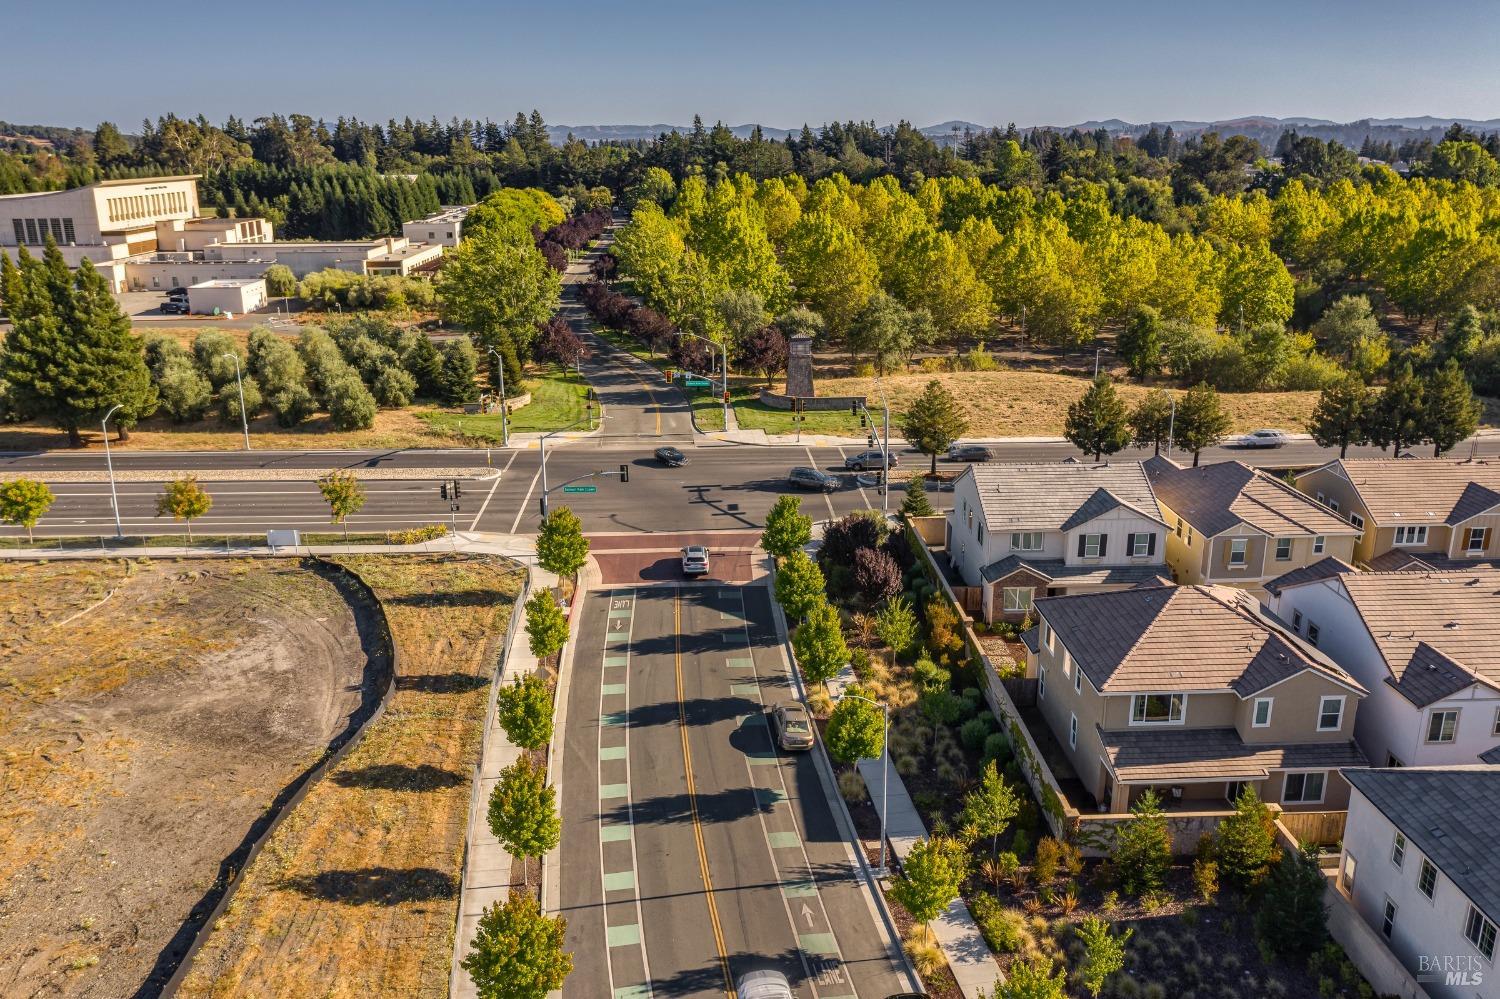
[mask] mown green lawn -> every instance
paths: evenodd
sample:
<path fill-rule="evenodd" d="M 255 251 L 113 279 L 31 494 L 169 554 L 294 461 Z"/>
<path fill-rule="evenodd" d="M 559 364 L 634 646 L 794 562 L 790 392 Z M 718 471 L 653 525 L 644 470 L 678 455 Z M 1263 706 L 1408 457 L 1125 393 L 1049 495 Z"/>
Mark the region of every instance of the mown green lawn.
<path fill-rule="evenodd" d="M 512 433 L 558 430 L 584 418 L 588 393 L 588 382 L 572 371 L 549 365 L 538 369 L 526 382 L 525 389 L 531 393 L 531 402 L 510 414 L 510 429 Z M 501 415 L 497 414 L 466 414 L 443 411 L 430 411 L 417 414 L 436 430 L 473 439 L 499 443 L 502 439 Z M 577 430 L 587 429 L 581 423 Z M 593 413 L 598 419 L 597 405 Z"/>
<path fill-rule="evenodd" d="M 758 398 L 758 391 L 747 391 L 742 398 L 735 394 L 734 408 L 739 426 L 743 429 L 760 429 L 769 434 L 794 434 L 798 432 L 798 422 L 793 413 L 763 405 Z M 868 433 L 867 429 L 861 428 L 859 418 L 851 415 L 847 409 L 829 411 L 811 411 L 804 413 L 800 425 L 803 434 L 824 434 L 832 436 L 859 437 Z M 893 423 L 893 433 L 899 432 Z"/>

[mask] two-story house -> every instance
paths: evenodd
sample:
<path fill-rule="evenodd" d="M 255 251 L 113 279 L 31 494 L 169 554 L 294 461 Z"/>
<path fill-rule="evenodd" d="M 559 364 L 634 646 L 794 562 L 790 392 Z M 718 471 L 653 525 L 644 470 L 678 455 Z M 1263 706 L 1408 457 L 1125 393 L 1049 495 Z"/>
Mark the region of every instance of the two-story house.
<path fill-rule="evenodd" d="M 1486 999 L 1500 995 L 1500 964 L 1497 960 L 1497 928 L 1500 924 L 1500 852 L 1493 843 L 1500 824 L 1500 767 L 1464 767 L 1349 770 L 1344 776 L 1352 787 L 1337 884 L 1362 919 L 1384 940 L 1392 953 L 1433 999 Z"/>
<path fill-rule="evenodd" d="M 1475 561 L 1500 561 L 1500 462 L 1495 459 L 1454 460 L 1438 459 L 1339 459 L 1299 475 L 1297 487 L 1362 531 L 1351 561 L 1378 569 L 1399 569 L 1415 563 L 1420 567 L 1444 568 Z"/>
<path fill-rule="evenodd" d="M 1164 575 L 1165 524 L 1141 463 L 1097 464 L 1061 462 L 975 465 L 965 470 L 954 483 L 954 505 L 946 523 L 946 550 L 951 563 L 967 585 L 982 588 L 982 619 L 1022 621 L 1036 596 L 1126 588 Z"/>
<path fill-rule="evenodd" d="M 1186 802 L 1209 808 L 1234 800 L 1248 782 L 1263 799 L 1291 810 L 1342 810 L 1348 792 L 1339 768 L 1365 766 L 1365 758 L 1352 741 L 1357 707 L 1367 691 L 1324 656 L 1284 630 L 1248 592 L 1223 586 L 1144 586 L 1124 591 L 1037 599 L 1039 625 L 1027 670 L 1038 678 L 1037 705 L 1086 788 L 1111 812 L 1125 812 L 1137 795 L 1154 786 L 1165 803 Z"/>
<path fill-rule="evenodd" d="M 1218 583 L 1259 591 L 1267 581 L 1331 556 L 1351 562 L 1359 530 L 1284 481 L 1235 460 L 1194 467 L 1183 467 L 1160 455 L 1144 463 L 1154 492 L 1171 533 L 1167 537 L 1166 558 L 1178 583 Z"/>
<path fill-rule="evenodd" d="M 1372 691 L 1361 711 L 1354 735 L 1367 757 L 1379 766 L 1469 765 L 1500 747 L 1500 570 L 1484 565 L 1446 571 L 1359 572 L 1330 561 L 1270 583 L 1270 610 Z"/>

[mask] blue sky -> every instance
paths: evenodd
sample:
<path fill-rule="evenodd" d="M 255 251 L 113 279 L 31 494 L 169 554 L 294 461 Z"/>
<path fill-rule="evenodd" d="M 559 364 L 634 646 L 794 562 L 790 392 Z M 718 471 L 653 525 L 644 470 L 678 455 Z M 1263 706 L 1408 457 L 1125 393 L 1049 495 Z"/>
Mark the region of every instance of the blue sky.
<path fill-rule="evenodd" d="M 17 0 L 0 17 L 7 67 L 0 93 L 0 120 L 90 126 L 105 118 L 134 131 L 143 115 L 255 116 L 276 111 L 382 120 L 392 116 L 502 118 L 537 107 L 551 124 L 681 123 L 692 116 L 786 127 L 851 118 L 931 124 L 956 117 L 981 123 L 1060 124 L 1113 116 L 1133 121 L 1300 115 L 1338 120 L 1428 114 L 1441 117 L 1500 118 L 1500 5 L 1489 0 L 1261 0 L 1257 3 L 1169 0 L 1013 2 L 1009 0 L 824 0 L 743 2 L 666 0 L 554 3 L 305 0 L 160 6 L 138 0 L 78 0 L 64 4 Z"/>

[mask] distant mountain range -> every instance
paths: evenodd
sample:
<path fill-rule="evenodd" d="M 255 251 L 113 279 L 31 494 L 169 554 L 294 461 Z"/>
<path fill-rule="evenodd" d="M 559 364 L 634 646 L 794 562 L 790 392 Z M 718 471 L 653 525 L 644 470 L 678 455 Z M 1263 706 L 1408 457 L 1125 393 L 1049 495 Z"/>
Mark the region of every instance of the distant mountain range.
<path fill-rule="evenodd" d="M 1287 128 L 1358 147 L 1366 136 L 1389 141 L 1438 136 L 1455 122 L 1480 133 L 1500 130 L 1500 118 L 1482 120 L 1426 116 L 1364 119 L 1354 122 L 1342 123 L 1320 118 L 1300 117 L 1249 116 L 1215 121 L 1179 120 L 1133 123 L 1116 118 L 1088 121 L 1062 126 L 1022 126 L 1023 132 L 1035 128 L 1065 132 L 1105 130 L 1115 135 L 1140 136 L 1154 124 L 1163 129 L 1170 126 L 1178 136 L 1186 137 L 1212 131 L 1227 135 L 1244 135 L 1271 144 Z M 548 128 L 554 143 L 561 143 L 569 134 L 588 142 L 649 140 L 670 131 L 686 134 L 690 126 L 661 124 L 646 125 L 553 125 Z M 1000 127 L 961 120 L 950 120 L 918 129 L 923 134 L 941 144 L 960 142 L 966 130 L 977 133 Z M 801 130 L 760 125 L 764 138 L 778 140 Z M 757 126 L 753 124 L 729 125 L 730 131 L 739 138 L 747 138 Z"/>

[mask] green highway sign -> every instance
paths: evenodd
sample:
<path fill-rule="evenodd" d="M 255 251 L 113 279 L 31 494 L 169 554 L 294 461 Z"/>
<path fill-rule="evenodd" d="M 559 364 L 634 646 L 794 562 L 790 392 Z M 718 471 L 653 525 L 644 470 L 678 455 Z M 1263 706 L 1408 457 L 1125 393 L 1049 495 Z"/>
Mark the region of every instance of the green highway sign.
<path fill-rule="evenodd" d="M 597 486 L 593 485 L 566 485 L 562 488 L 564 493 L 597 493 Z"/>
<path fill-rule="evenodd" d="M 704 379 L 698 379 L 690 378 L 685 381 L 686 387 L 693 388 L 711 388 L 711 382 Z"/>

